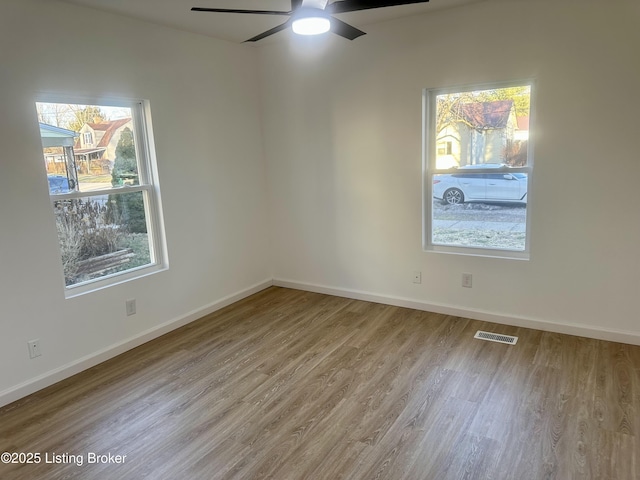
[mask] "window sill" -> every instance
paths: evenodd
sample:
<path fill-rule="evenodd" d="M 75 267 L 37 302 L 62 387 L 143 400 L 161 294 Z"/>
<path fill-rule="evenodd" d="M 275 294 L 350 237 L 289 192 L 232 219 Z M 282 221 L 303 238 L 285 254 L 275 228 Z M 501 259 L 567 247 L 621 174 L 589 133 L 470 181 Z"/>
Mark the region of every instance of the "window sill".
<path fill-rule="evenodd" d="M 422 250 L 428 253 L 434 253 L 458 255 L 492 258 L 514 260 L 522 260 L 526 261 L 530 260 L 530 256 L 529 252 L 521 251 L 513 251 L 498 249 L 483 248 L 456 246 L 427 245 Z"/>
<path fill-rule="evenodd" d="M 91 280 L 71 286 L 65 287 L 65 298 L 72 298 L 101 290 L 106 288 L 124 283 L 158 273 L 167 270 L 169 266 L 162 264 L 155 264 L 140 267 L 117 273 L 97 279 Z"/>

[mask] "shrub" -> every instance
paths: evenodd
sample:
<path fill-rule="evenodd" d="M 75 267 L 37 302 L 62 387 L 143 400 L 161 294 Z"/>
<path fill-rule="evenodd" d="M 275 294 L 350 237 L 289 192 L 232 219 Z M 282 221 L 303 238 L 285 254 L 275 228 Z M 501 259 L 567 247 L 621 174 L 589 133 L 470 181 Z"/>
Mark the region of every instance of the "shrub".
<path fill-rule="evenodd" d="M 72 284 L 77 282 L 78 262 L 117 251 L 124 235 L 127 233 L 126 229 L 112 221 L 108 217 L 114 218 L 112 214 L 108 216 L 108 208 L 90 200 L 76 200 L 60 201 L 55 204 L 55 215 L 66 284 Z"/>
<path fill-rule="evenodd" d="M 147 228 L 143 197 L 143 192 L 130 192 L 132 193 L 115 194 L 109 195 L 109 201 L 107 209 L 107 217 L 110 222 L 117 224 L 131 233 L 147 233 Z"/>
<path fill-rule="evenodd" d="M 143 196 L 142 192 L 134 192 L 134 193 L 110 195 L 109 202 L 109 216 L 113 219 L 118 219 L 121 225 L 125 225 L 128 231 L 134 233 L 147 233 Z M 122 132 L 116 148 L 114 164 L 112 172 L 112 185 L 115 187 L 127 184 L 135 185 L 139 184 L 137 163 L 133 135 L 132 131 L 127 126 Z"/>

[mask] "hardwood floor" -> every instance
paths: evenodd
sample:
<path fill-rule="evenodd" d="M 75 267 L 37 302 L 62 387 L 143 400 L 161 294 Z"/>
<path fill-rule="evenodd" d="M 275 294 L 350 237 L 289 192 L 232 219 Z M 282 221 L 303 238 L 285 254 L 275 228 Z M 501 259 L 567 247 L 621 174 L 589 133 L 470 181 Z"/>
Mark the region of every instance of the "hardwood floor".
<path fill-rule="evenodd" d="M 640 347 L 511 327 L 407 309 L 273 287 L 26 398 L 0 409 L 0 451 L 41 453 L 40 464 L 0 464 L 0 479 L 327 479 L 453 479 L 640 479 Z M 472 339 L 478 329 L 520 336 L 515 346 Z M 125 463 L 89 463 L 90 453 L 121 455 Z M 57 459 L 66 463 L 45 463 Z"/>

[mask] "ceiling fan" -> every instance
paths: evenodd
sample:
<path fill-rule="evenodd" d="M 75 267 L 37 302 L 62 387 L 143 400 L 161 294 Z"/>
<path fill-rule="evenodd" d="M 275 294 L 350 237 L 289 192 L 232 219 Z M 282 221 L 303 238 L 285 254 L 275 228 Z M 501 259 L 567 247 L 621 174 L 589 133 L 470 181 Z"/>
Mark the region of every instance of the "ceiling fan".
<path fill-rule="evenodd" d="M 371 9 L 428 2 L 430 0 L 338 0 L 333 3 L 329 4 L 329 0 L 291 0 L 291 11 L 232 9 L 194 7 L 190 10 L 201 12 L 215 12 L 249 14 L 290 16 L 286 22 L 249 39 L 244 42 L 255 42 L 281 31 L 291 26 L 294 33 L 305 35 L 314 35 L 324 33 L 330 30 L 334 33 L 349 40 L 354 40 L 366 33 L 334 17 L 335 14 Z"/>

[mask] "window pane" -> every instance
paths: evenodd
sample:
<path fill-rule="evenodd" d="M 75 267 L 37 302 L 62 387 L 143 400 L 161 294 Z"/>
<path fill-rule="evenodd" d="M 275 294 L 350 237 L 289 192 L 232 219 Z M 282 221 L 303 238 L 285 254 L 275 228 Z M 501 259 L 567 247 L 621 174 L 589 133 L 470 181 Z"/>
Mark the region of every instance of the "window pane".
<path fill-rule="evenodd" d="M 531 84 L 489 87 L 454 90 L 430 90 L 425 97 L 428 104 L 426 163 L 425 189 L 430 192 L 430 200 L 426 209 L 430 221 L 426 222 L 428 247 L 458 247 L 515 252 L 514 257 L 524 258 L 528 252 L 527 217 L 530 179 L 533 171 L 533 162 L 529 155 L 529 122 L 531 107 Z"/>
<path fill-rule="evenodd" d="M 146 221 L 144 191 L 87 197 L 69 200 L 59 200 L 54 202 L 54 210 L 66 285 L 68 286 L 152 263 L 150 244 Z"/>
<path fill-rule="evenodd" d="M 514 87 L 490 89 L 437 95 L 435 101 L 435 144 L 432 148 L 435 155 L 435 168 L 446 169 L 479 164 L 502 164 L 521 167 L 528 165 L 527 146 L 529 134 L 530 94 L 531 86 L 518 86 Z"/>
<path fill-rule="evenodd" d="M 48 182 L 48 188 L 54 213 L 66 286 L 65 295 L 70 297 L 163 269 L 162 230 L 156 187 L 152 183 L 154 177 L 153 146 L 147 137 L 145 101 L 105 99 L 104 104 L 78 98 L 76 103 L 61 103 L 55 100 L 35 102 L 42 142 L 44 164 Z"/>
<path fill-rule="evenodd" d="M 527 175 L 520 173 L 506 173 L 502 174 L 438 174 L 433 176 L 432 229 L 432 244 L 437 245 L 458 246 L 499 249 L 517 251 L 524 251 L 526 239 L 526 222 L 527 208 L 526 203 Z"/>
<path fill-rule="evenodd" d="M 89 192 L 121 186 L 139 184 L 134 125 L 131 108 L 93 105 L 50 103 L 36 103 L 40 125 L 44 158 L 50 185 L 50 194 L 56 194 L 74 192 Z M 62 182 L 62 186 L 51 185 Z"/>

